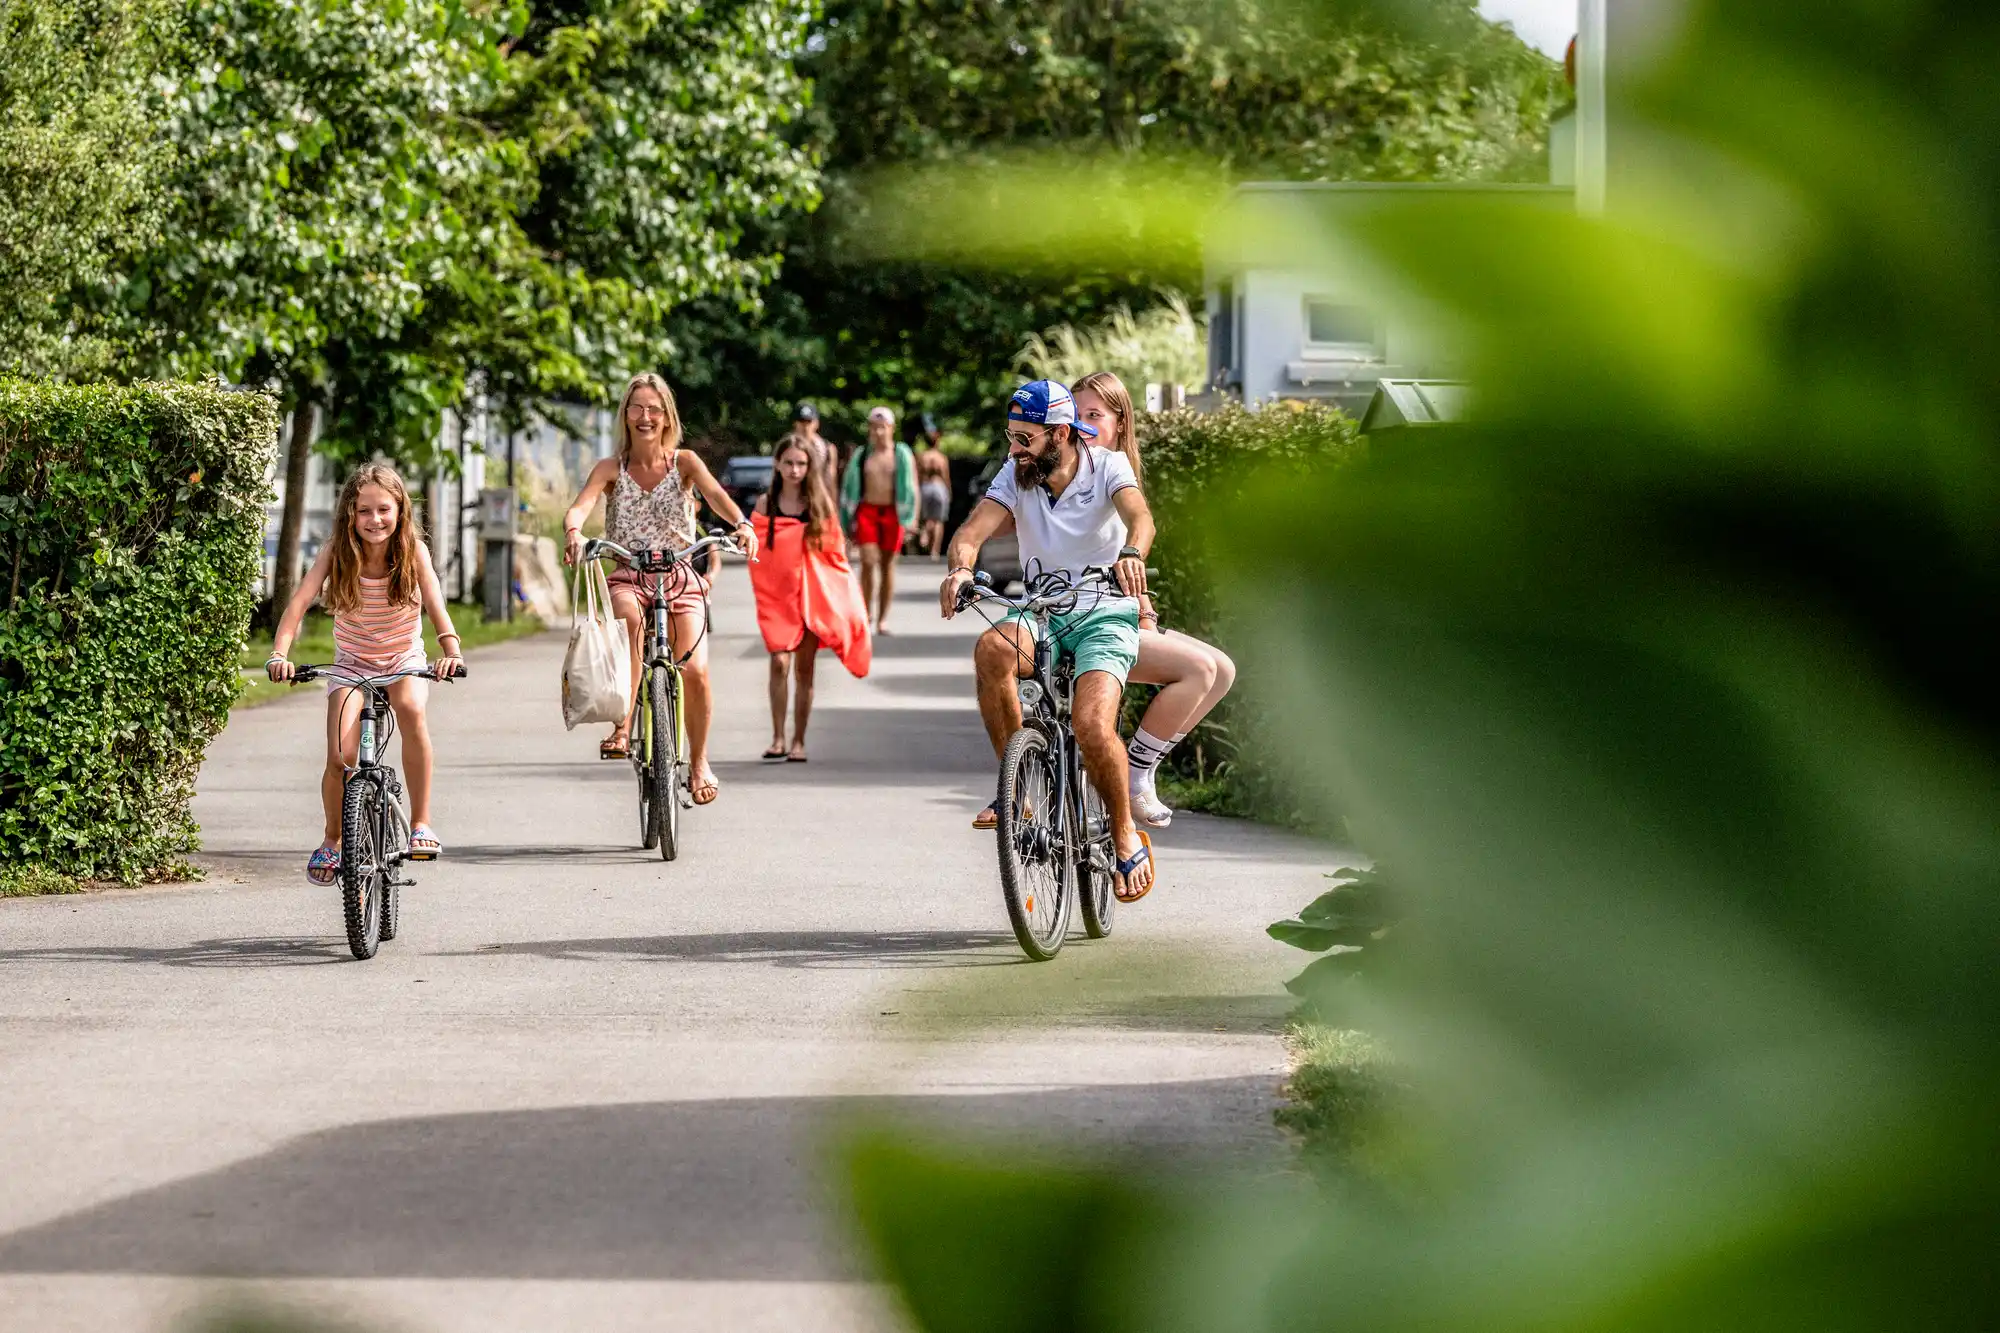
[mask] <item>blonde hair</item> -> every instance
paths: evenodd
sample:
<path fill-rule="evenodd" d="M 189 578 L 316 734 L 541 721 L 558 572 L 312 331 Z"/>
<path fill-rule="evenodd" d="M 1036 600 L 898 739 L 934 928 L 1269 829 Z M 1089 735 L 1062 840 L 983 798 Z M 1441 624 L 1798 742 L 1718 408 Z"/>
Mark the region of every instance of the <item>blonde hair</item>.
<path fill-rule="evenodd" d="M 415 517 L 405 483 L 393 467 L 382 463 L 366 463 L 347 479 L 337 502 L 331 542 L 331 556 L 321 600 L 328 611 L 338 615 L 360 610 L 362 550 L 354 516 L 361 489 L 372 484 L 388 492 L 398 505 L 397 524 L 389 539 L 387 600 L 393 605 L 414 604 L 421 600 L 420 559 Z"/>
<path fill-rule="evenodd" d="M 627 410 L 634 394 L 641 388 L 652 388 L 659 394 L 664 408 L 663 443 L 670 453 L 679 448 L 682 436 L 682 427 L 673 393 L 661 376 L 651 371 L 634 376 L 628 383 L 621 398 L 614 427 L 615 453 L 622 465 L 629 457 L 631 444 L 627 423 Z"/>
<path fill-rule="evenodd" d="M 1098 396 L 1116 417 L 1118 422 L 1115 441 L 1099 443 L 1116 449 L 1126 455 L 1136 477 L 1141 476 L 1141 460 L 1136 435 L 1135 417 L 1131 396 L 1117 375 L 1106 370 L 1084 375 L 1071 386 L 1072 397 L 1087 390 Z"/>

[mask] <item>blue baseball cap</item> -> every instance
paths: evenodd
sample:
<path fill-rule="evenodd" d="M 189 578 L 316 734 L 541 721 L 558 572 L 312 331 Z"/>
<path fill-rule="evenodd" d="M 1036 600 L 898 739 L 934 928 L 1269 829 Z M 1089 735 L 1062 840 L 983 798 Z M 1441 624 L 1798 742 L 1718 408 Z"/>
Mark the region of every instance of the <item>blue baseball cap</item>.
<path fill-rule="evenodd" d="M 1073 397 L 1065 385 L 1049 380 L 1039 380 L 1020 386 L 1011 397 L 1007 414 L 1008 419 L 1048 426 L 1064 424 L 1084 436 L 1094 438 L 1097 434 L 1096 429 L 1077 420 Z"/>

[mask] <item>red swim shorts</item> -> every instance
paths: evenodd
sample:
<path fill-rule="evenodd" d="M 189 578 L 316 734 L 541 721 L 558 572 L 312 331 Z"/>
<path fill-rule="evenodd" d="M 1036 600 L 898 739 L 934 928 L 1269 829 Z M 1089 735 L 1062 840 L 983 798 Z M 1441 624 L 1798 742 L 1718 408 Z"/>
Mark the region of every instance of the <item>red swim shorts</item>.
<path fill-rule="evenodd" d="M 875 546 L 892 554 L 900 551 L 903 541 L 904 533 L 896 507 L 892 504 L 861 503 L 856 512 L 853 535 L 857 544 L 863 546 Z"/>

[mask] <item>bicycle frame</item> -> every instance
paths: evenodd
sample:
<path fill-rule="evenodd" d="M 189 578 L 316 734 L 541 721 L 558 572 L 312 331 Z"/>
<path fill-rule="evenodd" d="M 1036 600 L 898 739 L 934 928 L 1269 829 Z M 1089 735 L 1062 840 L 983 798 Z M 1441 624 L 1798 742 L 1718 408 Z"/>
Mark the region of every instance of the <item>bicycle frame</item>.
<path fill-rule="evenodd" d="M 1028 674 L 1017 679 L 1016 688 L 1021 702 L 1023 725 L 1035 727 L 1046 735 L 1057 758 L 1055 804 L 1049 824 L 1058 844 L 1080 846 L 1110 837 L 1108 829 L 1094 835 L 1084 819 L 1083 794 L 1087 780 L 1081 750 L 1070 721 L 1074 698 L 1074 656 L 1067 647 L 1057 647 L 1054 617 L 1074 609 L 1076 589 L 1069 590 L 1068 598 L 1031 596 L 1018 603 L 982 587 L 974 597 L 998 601 L 1034 621 L 1033 634 L 1034 647 Z"/>

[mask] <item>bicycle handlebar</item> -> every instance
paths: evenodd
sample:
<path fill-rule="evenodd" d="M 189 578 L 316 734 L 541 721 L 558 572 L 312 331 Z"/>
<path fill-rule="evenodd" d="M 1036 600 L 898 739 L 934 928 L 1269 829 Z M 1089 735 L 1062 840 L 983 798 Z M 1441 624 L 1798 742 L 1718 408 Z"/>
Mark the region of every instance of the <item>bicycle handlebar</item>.
<path fill-rule="evenodd" d="M 994 600 L 1014 610 L 1038 611 L 1067 599 L 1072 599 L 1079 593 L 1097 584 L 1100 592 L 1107 586 L 1114 595 L 1127 596 L 1117 583 L 1113 569 L 1108 566 L 1087 567 L 1081 581 L 1044 593 L 1029 591 L 1020 599 L 1009 598 L 992 586 L 990 582 L 982 583 L 976 578 L 962 587 L 957 594 L 957 608 L 963 610 L 977 600 Z"/>
<path fill-rule="evenodd" d="M 468 675 L 467 667 L 461 662 L 458 672 L 450 676 L 439 676 L 431 664 L 423 668 L 383 673 L 367 673 L 336 664 L 297 664 L 288 684 L 298 685 L 322 678 L 331 678 L 339 682 L 358 687 L 375 686 L 403 678 L 419 678 L 445 683 L 464 678 Z"/>
<path fill-rule="evenodd" d="M 668 567 L 682 563 L 711 548 L 715 548 L 739 555 L 745 554 L 730 533 L 716 533 L 700 539 L 683 549 L 662 551 L 648 550 L 633 550 L 604 538 L 588 540 L 584 545 L 582 558 L 586 560 L 599 559 L 609 555 L 634 563 L 649 555 L 664 555 L 668 557 Z"/>

